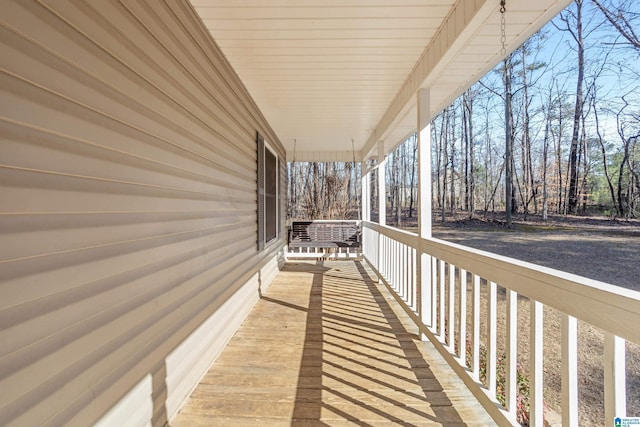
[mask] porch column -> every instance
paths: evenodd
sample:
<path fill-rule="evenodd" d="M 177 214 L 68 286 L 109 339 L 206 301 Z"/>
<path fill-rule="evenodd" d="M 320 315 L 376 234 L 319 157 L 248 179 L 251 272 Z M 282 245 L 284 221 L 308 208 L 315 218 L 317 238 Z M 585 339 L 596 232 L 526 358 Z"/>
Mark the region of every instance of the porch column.
<path fill-rule="evenodd" d="M 432 193 L 431 170 L 431 143 L 430 120 L 430 89 L 422 88 L 417 91 L 417 129 L 418 141 L 417 145 L 418 159 L 418 229 L 419 241 L 417 257 L 417 302 L 420 319 L 424 325 L 432 327 L 431 301 L 433 297 L 431 284 L 432 274 L 432 266 L 431 257 L 424 252 L 423 239 L 429 239 L 432 235 Z M 427 338 L 423 335 L 423 340 Z"/>
<path fill-rule="evenodd" d="M 361 187 L 362 185 L 361 194 L 361 219 L 365 221 L 370 221 L 370 174 L 367 168 L 367 162 L 362 160 L 361 165 Z"/>
<path fill-rule="evenodd" d="M 378 160 L 377 169 L 378 191 L 378 224 L 382 226 L 386 226 L 386 178 L 385 173 L 386 159 L 386 155 L 384 151 L 384 142 L 380 141 L 378 144 Z M 383 234 L 379 232 L 378 239 L 378 270 L 381 276 L 388 275 L 385 266 L 387 261 L 386 259 L 387 255 L 385 251 Z M 382 278 L 378 278 L 379 283 L 382 283 Z"/>
<path fill-rule="evenodd" d="M 384 142 L 381 140 L 378 144 L 378 171 L 377 175 L 378 179 L 378 192 L 379 214 L 379 218 L 378 223 L 383 226 L 386 225 L 386 154 L 384 151 Z"/>

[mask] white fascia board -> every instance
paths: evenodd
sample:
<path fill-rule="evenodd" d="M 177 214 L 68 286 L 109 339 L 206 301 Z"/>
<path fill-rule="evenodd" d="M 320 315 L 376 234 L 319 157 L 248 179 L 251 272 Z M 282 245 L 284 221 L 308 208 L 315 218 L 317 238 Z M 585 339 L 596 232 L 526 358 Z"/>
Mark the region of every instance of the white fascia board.
<path fill-rule="evenodd" d="M 420 87 L 429 87 L 428 83 L 433 80 L 477 31 L 488 18 L 497 8 L 499 3 L 486 0 L 459 0 L 453 7 L 444 22 L 431 41 L 424 50 L 421 56 L 371 135 L 362 151 L 366 153 L 372 150 L 377 141 L 382 140 L 397 117 L 406 107 L 408 103 L 415 102 L 415 94 Z"/>

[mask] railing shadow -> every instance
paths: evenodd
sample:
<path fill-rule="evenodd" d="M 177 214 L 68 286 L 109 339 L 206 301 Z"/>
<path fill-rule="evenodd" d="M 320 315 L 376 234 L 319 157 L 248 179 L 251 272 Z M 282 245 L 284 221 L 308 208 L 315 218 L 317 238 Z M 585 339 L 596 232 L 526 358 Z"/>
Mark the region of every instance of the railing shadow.
<path fill-rule="evenodd" d="M 344 267 L 330 269 L 321 261 L 315 265 L 305 264 L 307 271 L 312 270 L 313 276 L 307 311 L 305 338 L 291 425 L 328 425 L 335 420 L 347 420 L 357 425 L 368 426 L 372 423 L 387 422 L 410 426 L 426 422 L 436 422 L 445 425 L 465 425 L 416 345 L 417 335 L 407 331 L 361 263 L 344 263 Z M 284 269 L 296 269 L 302 267 L 290 265 Z M 353 301 L 358 301 L 360 309 L 354 307 Z"/>

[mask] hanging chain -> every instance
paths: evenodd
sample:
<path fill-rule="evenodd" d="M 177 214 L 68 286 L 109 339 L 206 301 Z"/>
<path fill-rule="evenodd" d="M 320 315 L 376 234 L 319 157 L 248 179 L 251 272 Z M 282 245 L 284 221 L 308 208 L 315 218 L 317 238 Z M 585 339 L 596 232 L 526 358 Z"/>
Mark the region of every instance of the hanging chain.
<path fill-rule="evenodd" d="M 501 0 L 500 4 L 501 22 L 501 55 L 504 56 L 506 55 L 506 25 L 505 21 L 506 5 L 506 0 Z"/>

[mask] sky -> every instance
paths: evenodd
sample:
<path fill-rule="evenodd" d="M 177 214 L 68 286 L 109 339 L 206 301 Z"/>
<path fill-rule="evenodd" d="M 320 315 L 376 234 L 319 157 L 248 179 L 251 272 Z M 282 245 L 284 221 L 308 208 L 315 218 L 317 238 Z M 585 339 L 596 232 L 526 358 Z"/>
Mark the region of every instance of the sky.
<path fill-rule="evenodd" d="M 597 73 L 596 88 L 597 92 L 596 105 L 604 137 L 614 143 L 619 140 L 615 113 L 621 109 L 623 104 L 622 94 L 630 104 L 625 111 L 629 112 L 640 110 L 640 50 L 635 50 L 627 45 L 619 34 L 590 0 L 584 0 L 583 13 L 583 30 L 585 37 L 585 75 L 584 89 L 585 97 Z M 532 100 L 532 112 L 541 111 L 541 104 L 546 102 L 549 86 L 558 87 L 565 92 L 565 101 L 571 104 L 575 102 L 577 67 L 577 58 L 576 43 L 569 32 L 561 30 L 566 25 L 558 16 L 541 30 L 542 37 L 532 37 L 532 53 L 527 59 L 528 63 L 540 62 L 546 64 L 529 75 L 529 81 L 538 81 L 530 93 Z M 498 91 L 503 91 L 501 74 L 491 70 L 483 80 Z M 630 17 L 640 30 L 640 0 L 630 0 L 629 4 L 631 11 Z M 543 113 L 538 113 L 531 116 L 534 137 L 541 134 L 543 127 Z M 493 110 L 495 114 L 503 117 L 504 108 L 502 99 L 495 97 Z M 590 114 L 587 123 L 587 134 L 595 134 L 594 114 Z M 575 5 L 571 4 L 567 9 L 575 11 Z M 625 123 L 628 128 L 634 123 Z M 636 128 L 640 127 L 640 123 L 635 123 Z M 615 4 L 621 0 L 613 0 Z"/>

